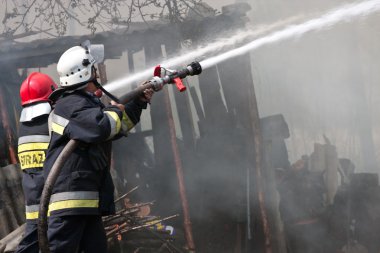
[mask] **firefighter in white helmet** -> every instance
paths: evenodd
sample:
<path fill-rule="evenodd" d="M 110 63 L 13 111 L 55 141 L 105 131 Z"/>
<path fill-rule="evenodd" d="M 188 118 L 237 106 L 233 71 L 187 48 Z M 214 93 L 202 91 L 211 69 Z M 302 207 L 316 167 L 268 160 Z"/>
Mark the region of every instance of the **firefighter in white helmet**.
<path fill-rule="evenodd" d="M 67 159 L 55 184 L 50 201 L 49 208 L 48 241 L 51 253 L 81 252 L 102 253 L 107 251 L 106 237 L 102 222 L 101 215 L 108 215 L 114 213 L 113 185 L 109 170 L 109 158 L 106 151 L 111 143 L 110 141 L 124 135 L 135 125 L 139 122 L 142 110 L 146 108 L 148 102 L 153 94 L 153 90 L 148 90 L 140 97 L 124 105 L 113 102 L 108 106 L 104 106 L 94 94 L 100 86 L 94 64 L 103 60 L 104 52 L 103 45 L 91 45 L 88 41 L 80 46 L 73 47 L 64 52 L 58 61 L 57 68 L 60 78 L 60 90 L 52 94 L 54 98 L 59 93 L 59 98 L 51 115 L 51 139 L 44 168 L 46 177 L 57 157 L 70 139 L 78 140 L 81 144 Z"/>

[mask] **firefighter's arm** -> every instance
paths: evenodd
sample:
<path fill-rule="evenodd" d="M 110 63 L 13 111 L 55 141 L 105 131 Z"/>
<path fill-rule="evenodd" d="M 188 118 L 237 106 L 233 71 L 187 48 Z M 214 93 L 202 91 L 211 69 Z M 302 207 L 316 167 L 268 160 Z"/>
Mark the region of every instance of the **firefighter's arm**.
<path fill-rule="evenodd" d="M 126 127 L 122 127 L 122 133 L 125 134 L 131 129 L 140 121 L 140 117 L 142 112 L 142 110 L 147 108 L 147 103 L 149 103 L 152 97 L 154 92 L 153 89 L 146 89 L 140 97 L 136 98 L 129 102 L 124 105 L 111 101 L 111 104 L 118 107 L 119 109 L 124 111 L 123 114 L 122 123 Z"/>
<path fill-rule="evenodd" d="M 57 133 L 66 135 L 71 139 L 79 140 L 88 143 L 93 143 L 102 142 L 108 139 L 111 139 L 121 131 L 121 120 L 123 117 L 123 112 L 116 106 L 109 106 L 105 108 L 95 106 L 84 99 L 73 96 L 67 101 L 66 105 L 70 104 L 70 106 L 57 106 L 55 111 L 57 123 L 63 125 Z"/>

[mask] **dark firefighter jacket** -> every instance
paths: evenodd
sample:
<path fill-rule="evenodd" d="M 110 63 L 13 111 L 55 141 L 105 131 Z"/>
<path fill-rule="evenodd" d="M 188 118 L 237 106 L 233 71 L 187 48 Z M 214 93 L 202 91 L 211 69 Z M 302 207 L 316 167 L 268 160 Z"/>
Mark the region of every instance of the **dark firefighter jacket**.
<path fill-rule="evenodd" d="M 44 184 L 44 176 L 42 171 L 46 153 L 49 143 L 48 114 L 44 114 L 30 121 L 20 122 L 18 145 L 18 155 L 21 168 L 23 171 L 23 175 L 22 184 L 25 197 L 26 207 L 26 218 L 28 222 L 37 222 L 40 197 Z"/>
<path fill-rule="evenodd" d="M 65 95 L 57 101 L 54 111 L 50 115 L 51 139 L 44 167 L 45 179 L 57 157 L 70 139 L 78 140 L 81 144 L 67 159 L 55 184 L 50 201 L 48 215 L 58 216 L 83 214 L 106 215 L 114 212 L 113 192 L 114 188 L 108 166 L 109 162 L 107 152 L 110 141 L 126 134 L 133 126 L 139 122 L 142 109 L 146 108 L 146 104 L 136 100 L 125 105 L 125 113 L 115 106 L 105 106 L 95 97 L 83 91 L 76 91 Z"/>

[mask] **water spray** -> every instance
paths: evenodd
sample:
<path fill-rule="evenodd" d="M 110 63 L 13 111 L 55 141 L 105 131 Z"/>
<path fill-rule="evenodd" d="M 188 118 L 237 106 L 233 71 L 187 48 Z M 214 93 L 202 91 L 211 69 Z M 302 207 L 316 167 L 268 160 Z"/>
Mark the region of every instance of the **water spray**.
<path fill-rule="evenodd" d="M 260 25 L 254 29 L 249 27 L 248 30 L 241 30 L 235 31 L 227 36 L 221 37 L 210 43 L 200 45 L 195 48 L 187 49 L 183 49 L 179 55 L 166 60 L 160 64 L 167 68 L 171 68 L 182 65 L 187 62 L 192 61 L 195 59 L 203 58 L 207 55 L 223 50 L 225 51 L 232 48 L 238 44 L 242 43 L 247 40 L 251 40 L 268 33 L 269 32 L 280 28 L 300 20 L 303 16 L 298 15 L 270 24 Z M 116 94 L 124 90 L 126 86 L 131 83 L 149 78 L 151 75 L 151 67 L 145 70 L 128 76 L 124 78 L 117 79 L 106 85 L 107 90 Z"/>
<path fill-rule="evenodd" d="M 212 67 L 219 63 L 229 59 L 255 50 L 263 46 L 293 38 L 300 37 L 309 32 L 325 29 L 342 22 L 349 22 L 354 18 L 367 16 L 380 10 L 380 0 L 370 0 L 363 2 L 345 5 L 327 13 L 321 16 L 299 24 L 293 25 L 289 25 L 283 29 L 271 33 L 259 38 L 255 39 L 248 43 L 240 47 L 228 51 L 219 55 L 214 56 L 199 62 L 203 70 Z M 294 17 L 288 20 L 285 20 L 273 26 L 270 25 L 254 31 L 244 32 L 240 31 L 236 34 L 225 39 L 221 39 L 217 42 L 214 42 L 202 47 L 196 49 L 189 53 L 186 53 L 165 61 L 162 65 L 170 67 L 183 63 L 183 61 L 190 61 L 197 58 L 204 57 L 204 55 L 223 49 L 223 47 L 235 45 L 243 40 L 258 36 L 267 33 L 275 28 L 282 26 L 299 17 Z M 122 79 L 114 81 L 106 85 L 106 89 L 111 92 L 122 93 L 126 86 L 138 81 L 148 78 L 151 74 L 151 70 L 145 70 Z"/>

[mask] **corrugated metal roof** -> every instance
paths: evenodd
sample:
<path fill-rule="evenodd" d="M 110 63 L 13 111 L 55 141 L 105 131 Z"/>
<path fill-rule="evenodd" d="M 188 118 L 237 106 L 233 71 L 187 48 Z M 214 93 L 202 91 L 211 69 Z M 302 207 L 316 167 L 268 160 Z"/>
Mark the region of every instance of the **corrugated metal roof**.
<path fill-rule="evenodd" d="M 0 63 L 14 62 L 19 68 L 26 67 L 44 67 L 50 64 L 57 62 L 60 56 L 65 50 L 73 45 L 78 45 L 85 40 L 88 39 L 93 43 L 100 43 L 104 44 L 106 48 L 105 57 L 109 59 L 118 59 L 125 50 L 139 51 L 142 47 L 141 43 L 135 43 L 140 40 L 148 35 L 146 34 L 164 29 L 168 25 L 161 22 L 155 22 L 150 24 L 140 23 L 133 23 L 128 30 L 124 29 L 115 30 L 97 33 L 93 35 L 73 36 L 66 36 L 48 39 L 40 39 L 29 42 L 18 42 L 6 40 L 0 41 Z"/>
<path fill-rule="evenodd" d="M 245 13 L 250 10 L 249 4 L 244 3 L 236 4 L 225 6 L 222 14 L 215 16 L 208 16 L 201 19 L 189 19 L 181 23 L 175 24 L 169 24 L 167 20 L 148 22 L 137 22 L 131 23 L 128 29 L 118 29 L 97 33 L 93 35 L 67 36 L 49 39 L 41 39 L 23 43 L 6 40 L 0 40 L 0 64 L 12 62 L 12 64 L 19 68 L 31 68 L 44 67 L 57 62 L 61 54 L 70 47 L 74 45 L 78 45 L 88 38 L 93 43 L 100 43 L 105 45 L 105 59 L 118 59 L 124 51 L 129 50 L 133 52 L 141 50 L 144 46 L 150 43 L 159 45 L 169 43 L 176 39 L 180 40 L 193 39 L 193 35 L 204 32 L 202 28 L 212 26 L 219 23 L 225 18 L 232 19 L 236 21 L 244 19 Z"/>

